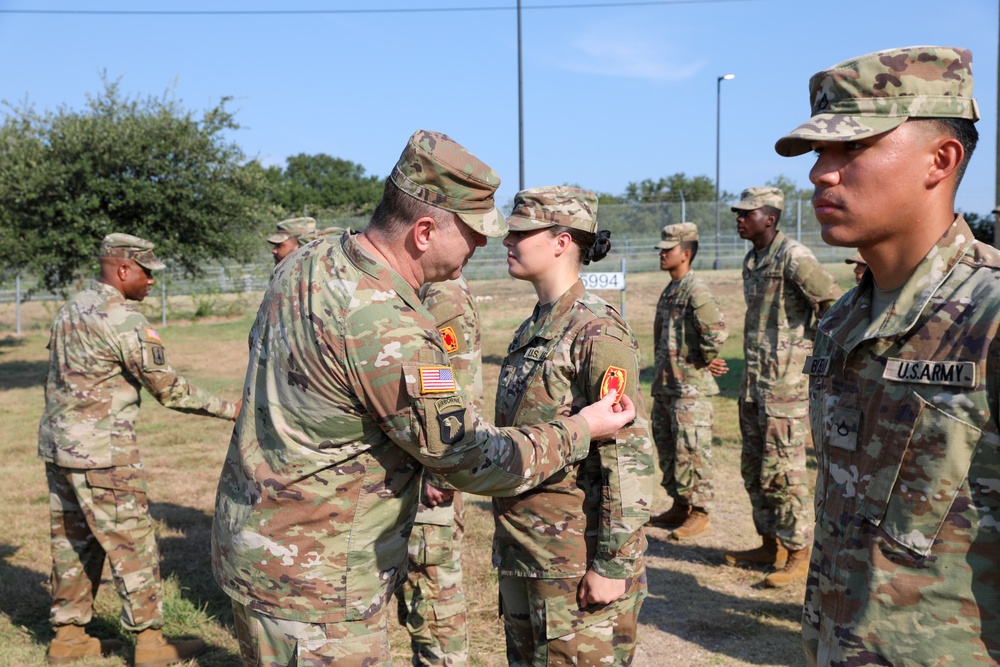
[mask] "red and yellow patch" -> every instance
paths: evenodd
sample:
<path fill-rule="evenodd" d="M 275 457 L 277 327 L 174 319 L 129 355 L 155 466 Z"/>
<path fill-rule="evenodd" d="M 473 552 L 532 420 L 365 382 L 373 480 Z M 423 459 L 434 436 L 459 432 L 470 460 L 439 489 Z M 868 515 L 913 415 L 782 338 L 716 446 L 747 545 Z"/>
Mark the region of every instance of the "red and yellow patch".
<path fill-rule="evenodd" d="M 613 366 L 609 366 L 603 377 L 600 388 L 600 398 L 604 398 L 612 389 L 617 392 L 615 404 L 619 402 L 624 394 L 626 385 L 627 373 L 625 369 Z"/>
<path fill-rule="evenodd" d="M 459 348 L 459 341 L 455 331 L 450 325 L 439 329 L 439 331 L 443 340 L 446 352 L 450 354 L 457 351 Z"/>

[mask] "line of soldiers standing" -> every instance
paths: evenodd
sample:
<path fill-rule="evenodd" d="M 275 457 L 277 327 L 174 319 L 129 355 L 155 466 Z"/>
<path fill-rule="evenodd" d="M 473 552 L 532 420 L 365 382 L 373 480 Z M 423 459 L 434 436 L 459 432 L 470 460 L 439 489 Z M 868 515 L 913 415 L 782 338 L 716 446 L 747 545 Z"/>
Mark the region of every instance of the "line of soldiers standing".
<path fill-rule="evenodd" d="M 205 649 L 204 641 L 164 639 L 158 561 L 134 427 L 142 387 L 167 407 L 237 421 L 217 493 L 212 545 L 214 574 L 233 603 L 237 636 L 246 665 L 390 665 L 385 611 L 405 566 L 406 542 L 423 483 L 422 469 L 432 469 L 460 489 L 517 496 L 607 448 L 621 453 L 620 432 L 645 428 L 628 355 L 589 377 L 587 398 L 551 422 L 502 428 L 486 423 L 456 383 L 443 326 L 416 298 L 421 284 L 456 278 L 474 251 L 507 228 L 492 199 L 500 180 L 492 170 L 443 134 L 418 131 L 387 180 L 382 203 L 364 232 L 319 241 L 278 267 L 253 328 L 247 386 L 239 403 L 224 402 L 185 381 L 169 365 L 161 338 L 130 301 L 143 300 L 161 263 L 143 239 L 114 233 L 101 243 L 101 275 L 60 310 L 53 325 L 39 448 L 50 487 L 53 556 L 52 665 L 119 649 L 120 642 L 86 634 L 105 556 L 110 558 L 125 628 L 136 633 L 135 665 L 154 667 L 189 658 Z M 815 152 L 813 203 L 827 243 L 858 248 L 868 267 L 858 286 L 837 301 L 836 287 L 809 252 L 776 231 L 781 201 L 772 189 L 749 188 L 735 208 L 741 235 L 755 245 L 744 264 L 746 370 L 741 387 L 742 470 L 762 546 L 726 554 L 726 561 L 783 565 L 765 579 L 772 586 L 807 576 L 803 629 L 808 664 L 1000 664 L 1000 588 L 996 574 L 1000 534 L 1000 252 L 977 242 L 954 206 L 955 192 L 977 141 L 970 52 L 950 47 L 911 47 L 861 56 L 819 73 L 810 82 L 812 117 L 774 145 L 781 156 Z M 665 483 L 676 503 L 658 522 L 670 521 L 677 539 L 705 533 L 712 496 L 681 452 L 704 451 L 708 415 L 694 400 L 712 391 L 711 376 L 727 371 L 718 357 L 722 316 L 689 273 L 695 230 L 681 225 L 662 231 L 661 267 L 672 275 L 658 320 L 656 402 L 663 446 Z M 579 243 L 563 227 L 596 236 L 596 210 L 585 193 L 556 190 L 523 199 L 516 239 L 506 241 L 509 267 L 529 256 L 524 240 L 541 230 L 557 254 Z M 575 621 L 590 613 L 582 579 L 557 579 L 550 595 L 568 610 L 531 607 L 530 614 L 570 618 L 541 643 L 576 635 Z M 578 304 L 612 354 L 635 350 L 628 325 L 603 304 L 571 291 L 567 306 Z M 816 528 L 812 541 L 799 511 L 805 503 L 804 446 L 806 417 L 817 449 Z M 581 651 L 579 664 L 631 664 L 634 632 L 626 635 L 627 650 Z M 631 559 L 628 605 L 634 617 L 645 594 L 641 552 Z M 706 336 L 688 335 L 682 314 L 697 309 L 714 322 Z M 639 492 L 618 513 L 645 522 L 649 500 Z M 536 363 L 547 359 L 542 346 L 517 352 Z M 623 638 L 618 625 L 606 625 L 609 643 Z M 527 327 L 550 311 L 541 299 Z M 561 664 L 543 656 L 511 664 Z M 561 581 L 581 587 L 579 608 L 572 594 Z M 808 331 L 818 329 L 811 355 Z"/>

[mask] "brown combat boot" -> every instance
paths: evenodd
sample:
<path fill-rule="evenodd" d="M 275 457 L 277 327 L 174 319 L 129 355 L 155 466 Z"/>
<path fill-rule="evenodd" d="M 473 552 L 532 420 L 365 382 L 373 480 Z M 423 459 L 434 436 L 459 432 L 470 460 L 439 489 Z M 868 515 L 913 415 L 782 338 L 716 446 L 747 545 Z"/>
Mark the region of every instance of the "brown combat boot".
<path fill-rule="evenodd" d="M 159 629 L 151 628 L 138 632 L 135 650 L 135 667 L 163 667 L 195 657 L 204 651 L 208 647 L 201 639 L 183 640 L 167 640 Z"/>
<path fill-rule="evenodd" d="M 649 524 L 660 528 L 664 528 L 672 530 L 678 528 L 686 521 L 692 510 L 692 506 L 676 499 L 670 509 L 650 519 Z"/>
<path fill-rule="evenodd" d="M 52 665 L 62 665 L 69 664 L 86 657 L 98 657 L 111 653 L 120 649 L 122 645 L 120 641 L 112 639 L 98 639 L 89 635 L 82 626 L 72 625 L 65 625 L 55 627 L 56 635 L 50 644 L 47 655 L 48 663 Z"/>
<path fill-rule="evenodd" d="M 808 547 L 797 550 L 788 550 L 787 555 L 787 561 L 783 568 L 766 576 L 763 581 L 764 586 L 777 588 L 785 586 L 793 582 L 806 579 L 809 570 L 810 550 Z"/>
<path fill-rule="evenodd" d="M 788 552 L 780 543 L 776 537 L 766 537 L 762 537 L 762 546 L 753 549 L 741 551 L 726 551 L 725 560 L 728 565 L 734 566 L 744 564 L 772 566 L 779 569 L 785 566 Z"/>
<path fill-rule="evenodd" d="M 682 540 L 689 539 L 712 532 L 708 512 L 702 508 L 698 507 L 692 507 L 692 511 L 681 525 L 670 533 L 669 538 L 675 540 Z"/>

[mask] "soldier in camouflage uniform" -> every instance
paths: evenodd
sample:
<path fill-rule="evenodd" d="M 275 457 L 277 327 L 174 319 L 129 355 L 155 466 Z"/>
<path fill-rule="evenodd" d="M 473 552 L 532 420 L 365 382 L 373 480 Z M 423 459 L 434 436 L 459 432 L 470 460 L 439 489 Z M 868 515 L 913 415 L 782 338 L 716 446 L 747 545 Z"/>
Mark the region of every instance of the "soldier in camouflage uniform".
<path fill-rule="evenodd" d="M 634 654 L 639 610 L 646 593 L 644 526 L 651 506 L 654 470 L 652 446 L 640 402 L 638 382 L 638 345 L 627 324 L 609 304 L 586 291 L 579 277 L 580 264 L 602 259 L 610 248 L 609 233 L 597 231 L 597 198 L 594 192 L 558 185 L 525 190 L 516 195 L 504 245 L 508 248 L 508 271 L 513 277 L 532 282 L 539 298 L 531 317 L 517 329 L 503 364 L 496 396 L 496 419 L 498 425 L 517 426 L 569 416 L 598 397 L 611 386 L 623 389 L 639 407 L 636 422 L 615 434 L 614 445 L 593 450 L 587 458 L 565 468 L 528 493 L 508 498 L 494 498 L 495 532 L 493 559 L 498 572 L 509 664 L 515 667 L 630 665 Z"/>
<path fill-rule="evenodd" d="M 233 420 L 240 406 L 218 398 L 184 380 L 169 364 L 161 338 L 131 301 L 143 301 L 154 281 L 150 271 L 165 268 L 148 241 L 124 233 L 105 236 L 100 247 L 101 274 L 61 308 L 51 326 L 49 368 L 45 391 L 46 404 L 39 426 L 38 455 L 45 463 L 50 496 L 52 555 L 52 605 L 49 617 L 57 633 L 47 653 L 51 664 L 66 664 L 111 648 L 112 643 L 89 637 L 82 628 L 92 619 L 93 603 L 107 554 L 122 606 L 121 621 L 126 630 L 138 633 L 135 665 L 159 665 L 193 656 L 206 647 L 200 640 L 167 643 L 160 632 L 163 622 L 158 552 L 148 508 L 146 479 L 136 444 L 135 425 L 143 387 L 167 408 Z"/>
<path fill-rule="evenodd" d="M 591 439 L 606 439 L 636 415 L 627 395 L 614 407 L 614 394 L 574 415 L 546 424 L 501 430 L 483 420 L 457 386 L 441 334 L 416 292 L 423 283 L 457 278 L 476 248 L 507 230 L 492 198 L 500 180 L 494 171 L 444 134 L 420 130 L 412 136 L 386 182 L 381 201 L 364 232 L 317 239 L 278 266 L 253 325 L 243 418 L 237 421 L 218 487 L 212 544 L 214 573 L 220 586 L 233 600 L 234 624 L 247 667 L 303 665 L 391 665 L 386 607 L 406 571 L 406 550 L 426 466 L 445 476 L 455 487 L 480 493 L 518 494 L 591 452 Z"/>
<path fill-rule="evenodd" d="M 443 480 L 433 479 L 425 472 L 425 480 L 408 545 L 408 577 L 396 592 L 399 620 L 410 633 L 414 667 L 465 667 L 468 657 L 468 637 L 466 604 L 462 581 L 461 544 L 464 533 L 463 495 L 450 487 Z M 420 300 L 434 318 L 459 387 L 481 414 L 483 391 L 481 341 L 478 311 L 470 288 L 464 276 L 451 281 L 424 284 L 419 291 Z"/>
<path fill-rule="evenodd" d="M 299 217 L 282 221 L 277 224 L 276 232 L 265 240 L 273 246 L 271 251 L 276 265 L 301 246 L 316 238 L 316 221 L 310 217 Z"/>
<path fill-rule="evenodd" d="M 731 565 L 747 563 L 781 568 L 765 576 L 764 585 L 777 587 L 806 578 L 812 531 L 805 511 L 809 493 L 806 467 L 807 425 L 807 377 L 802 371 L 804 360 L 811 351 L 816 322 L 842 293 L 832 277 L 824 270 L 810 250 L 776 229 L 785 202 L 781 189 L 763 186 L 747 188 L 732 210 L 737 213 L 737 232 L 753 244 L 742 265 L 746 308 L 744 334 L 745 365 L 738 404 L 742 438 L 741 473 L 751 501 L 756 532 L 762 537 L 762 546 L 748 550 L 725 552 L 726 562 Z"/>
<path fill-rule="evenodd" d="M 846 259 L 845 263 L 851 265 L 856 279 L 856 283 L 860 283 L 868 265 L 862 256 L 856 251 L 852 256 Z"/>
<path fill-rule="evenodd" d="M 653 331 L 655 356 L 652 385 L 653 405 L 651 422 L 662 474 L 662 484 L 673 501 L 671 508 L 650 520 L 651 524 L 669 529 L 671 539 L 684 540 L 708 533 L 711 529 L 709 515 L 713 498 L 711 452 L 713 410 L 710 396 L 718 394 L 719 390 L 714 378 L 728 371 L 725 360 L 718 356 L 727 336 L 726 324 L 717 302 L 708 288 L 690 269 L 698 248 L 698 231 L 695 223 L 685 222 L 664 226 L 658 245 L 661 270 L 670 271 L 671 281 L 661 294 L 656 310 Z"/>
<path fill-rule="evenodd" d="M 820 323 L 815 349 L 804 368 L 810 376 L 810 417 L 818 464 L 815 546 L 808 577 L 803 623 L 807 660 L 810 665 L 1000 665 L 1000 251 L 976 241 L 966 221 L 954 212 L 954 195 L 978 138 L 970 51 L 961 48 L 911 47 L 864 55 L 815 74 L 810 82 L 811 118 L 776 143 L 776 150 L 785 157 L 816 151 L 810 178 L 816 188 L 813 202 L 825 242 L 858 249 L 870 267 L 861 282 L 836 304 Z"/>

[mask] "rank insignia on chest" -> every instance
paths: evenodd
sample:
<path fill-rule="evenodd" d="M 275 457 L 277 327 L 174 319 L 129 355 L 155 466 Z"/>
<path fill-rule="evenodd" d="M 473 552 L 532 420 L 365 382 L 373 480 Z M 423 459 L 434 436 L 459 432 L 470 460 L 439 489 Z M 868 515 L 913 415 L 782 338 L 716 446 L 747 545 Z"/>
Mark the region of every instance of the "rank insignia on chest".
<path fill-rule="evenodd" d="M 452 368 L 449 366 L 435 366 L 433 367 L 420 367 L 419 369 L 421 388 L 421 394 L 436 393 L 449 393 L 457 391 Z"/>
<path fill-rule="evenodd" d="M 600 388 L 600 398 L 604 398 L 612 389 L 618 393 L 615 401 L 616 405 L 621 399 L 625 391 L 627 376 L 627 370 L 613 366 L 609 366 L 603 377 Z"/>
<path fill-rule="evenodd" d="M 459 340 L 453 327 L 447 326 L 439 329 L 444 345 L 446 352 L 450 354 L 459 350 Z"/>

